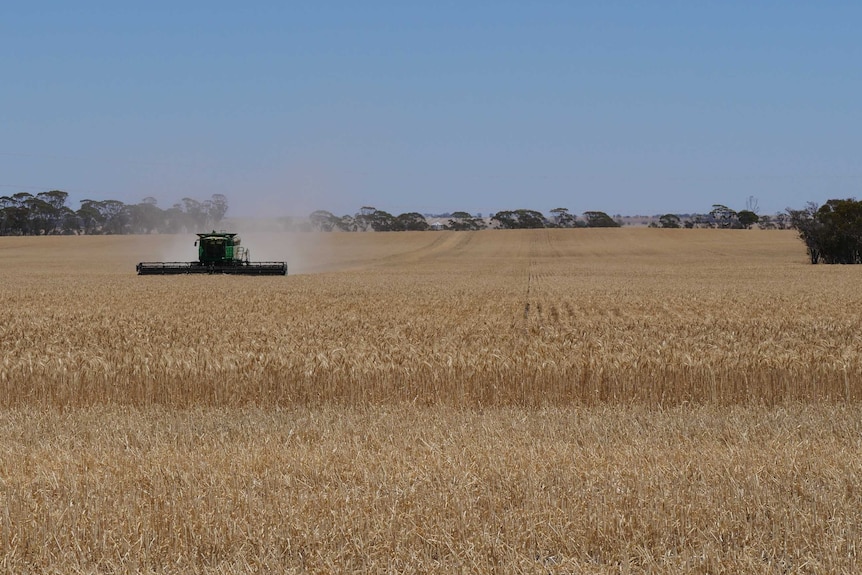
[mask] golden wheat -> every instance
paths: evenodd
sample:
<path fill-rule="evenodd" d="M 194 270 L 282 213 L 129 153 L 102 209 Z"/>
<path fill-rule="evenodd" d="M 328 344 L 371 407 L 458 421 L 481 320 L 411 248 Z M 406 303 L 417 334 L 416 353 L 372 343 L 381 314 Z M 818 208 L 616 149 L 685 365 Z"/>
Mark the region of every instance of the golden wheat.
<path fill-rule="evenodd" d="M 251 409 L 143 410 L 97 407 L 62 412 L 28 409 L 0 412 L 0 569 L 9 572 L 227 572 L 600 573 L 856 573 L 862 497 L 862 410 L 797 404 L 783 408 L 683 407 L 660 411 L 637 407 L 544 409 L 502 408 L 480 412 L 406 406 L 359 409 L 328 407 L 282 411 Z"/>
<path fill-rule="evenodd" d="M 801 243 L 789 232 L 624 229 L 402 234 L 281 234 L 245 238 L 259 259 L 287 259 L 292 271 L 287 278 L 199 277 L 136 277 L 136 261 L 186 259 L 171 237 L 0 238 L 0 573 L 70 573 L 398 572 L 403 573 L 857 573 L 862 485 L 862 380 L 858 269 L 808 265 Z"/>
<path fill-rule="evenodd" d="M 465 406 L 586 404 L 637 401 L 657 406 L 697 402 L 772 404 L 798 400 L 858 400 L 862 396 L 860 355 L 862 344 L 857 269 L 807 266 L 800 242 L 790 233 L 678 230 L 545 230 L 528 232 L 385 234 L 296 234 L 276 241 L 330 241 L 329 248 L 307 248 L 319 267 L 344 271 L 273 278 L 201 277 L 136 277 L 131 270 L 142 249 L 124 237 L 89 248 L 85 238 L 30 238 L 20 258 L 2 267 L 0 405 L 87 405 L 104 402 L 138 405 L 213 406 L 404 402 Z M 15 248 L 20 237 L 2 239 Z M 356 259 L 345 262 L 342 247 Z M 124 246 L 130 254 L 121 259 L 117 254 Z"/>

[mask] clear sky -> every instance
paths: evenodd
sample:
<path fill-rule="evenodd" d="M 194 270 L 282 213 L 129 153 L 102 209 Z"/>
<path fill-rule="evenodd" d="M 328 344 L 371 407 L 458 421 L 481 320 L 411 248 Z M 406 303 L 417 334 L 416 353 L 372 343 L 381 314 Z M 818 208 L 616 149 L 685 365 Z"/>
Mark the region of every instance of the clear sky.
<path fill-rule="evenodd" d="M 638 1 L 374 1 L 151 1 L 145 2 L 35 0 L 3 3 L 0 16 L 0 195 L 62 189 L 76 210 L 81 199 L 118 199 L 131 204 L 153 195 L 164 209 L 186 196 L 203 200 L 218 192 L 229 197 L 231 215 L 305 215 L 318 208 L 344 215 L 369 205 L 392 212 L 493 211 L 526 208 L 547 212 L 555 207 L 628 215 L 709 211 L 715 202 L 743 210 L 750 195 L 756 197 L 762 214 L 838 197 L 859 197 L 862 184 L 862 2 Z"/>

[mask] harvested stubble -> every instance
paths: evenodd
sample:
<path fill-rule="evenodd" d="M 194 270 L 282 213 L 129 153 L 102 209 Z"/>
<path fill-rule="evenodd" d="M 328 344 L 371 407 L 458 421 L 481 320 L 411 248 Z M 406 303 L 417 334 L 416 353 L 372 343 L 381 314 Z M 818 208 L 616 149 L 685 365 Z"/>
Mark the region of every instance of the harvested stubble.
<path fill-rule="evenodd" d="M 545 230 L 528 232 L 278 235 L 246 242 L 281 241 L 293 275 L 283 278 L 199 277 L 136 277 L 134 263 L 155 258 L 151 246 L 172 238 L 0 238 L 0 570 L 8 572 L 225 572 L 833 573 L 857 571 L 862 453 L 859 271 L 854 267 L 811 267 L 793 233 L 672 230 Z"/>

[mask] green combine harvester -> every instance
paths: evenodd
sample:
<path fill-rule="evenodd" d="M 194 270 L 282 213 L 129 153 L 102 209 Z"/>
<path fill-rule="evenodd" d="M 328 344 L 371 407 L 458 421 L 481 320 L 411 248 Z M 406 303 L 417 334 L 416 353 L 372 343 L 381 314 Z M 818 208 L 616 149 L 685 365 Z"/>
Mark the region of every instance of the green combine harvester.
<path fill-rule="evenodd" d="M 136 268 L 138 275 L 218 274 L 259 275 L 287 275 L 287 266 L 285 262 L 251 262 L 249 251 L 240 245 L 241 241 L 237 233 L 214 232 L 208 233 L 197 233 L 198 239 L 195 244 L 198 248 L 198 262 L 142 262 L 137 264 Z"/>

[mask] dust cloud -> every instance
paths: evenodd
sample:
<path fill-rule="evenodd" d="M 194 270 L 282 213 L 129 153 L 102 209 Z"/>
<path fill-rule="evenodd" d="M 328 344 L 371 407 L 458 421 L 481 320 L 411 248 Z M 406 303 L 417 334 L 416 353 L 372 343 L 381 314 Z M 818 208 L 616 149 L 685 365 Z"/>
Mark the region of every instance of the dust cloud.
<path fill-rule="evenodd" d="M 161 241 L 159 245 L 160 261 L 169 262 L 185 262 L 196 261 L 198 258 L 198 251 L 194 244 L 197 239 L 196 234 L 170 234 L 161 236 Z"/>
<path fill-rule="evenodd" d="M 241 245 L 248 250 L 250 260 L 256 262 L 272 261 L 287 262 L 289 275 L 315 273 L 340 267 L 336 262 L 346 256 L 339 254 L 338 245 L 343 242 L 333 241 L 333 233 L 308 231 L 307 218 L 315 210 L 327 210 L 338 216 L 356 213 L 363 204 L 360 200 L 346 197 L 346 190 L 351 188 L 342 178 L 314 162 L 309 162 L 302 166 L 287 166 L 275 176 L 278 182 L 249 181 L 247 185 L 255 191 L 238 194 L 227 194 L 228 210 L 223 221 L 209 228 L 191 230 L 187 233 L 160 236 L 158 240 L 151 237 L 142 238 L 141 252 L 148 250 L 144 261 L 185 262 L 197 260 L 198 252 L 194 244 L 197 232 L 219 231 L 239 233 Z M 290 190 L 286 192 L 265 191 L 261 188 Z"/>
<path fill-rule="evenodd" d="M 337 259 L 337 247 L 333 241 L 333 233 L 308 231 L 285 230 L 284 226 L 273 220 L 258 220 L 242 219 L 226 223 L 227 231 L 238 232 L 243 246 L 248 250 L 250 260 L 254 262 L 271 261 L 283 261 L 287 263 L 289 275 L 314 273 L 330 269 L 333 260 Z"/>
<path fill-rule="evenodd" d="M 327 210 L 338 216 L 356 213 L 361 205 L 360 201 L 346 197 L 344 190 L 350 188 L 336 176 L 319 166 L 315 169 L 307 166 L 285 177 L 283 187 L 289 193 L 263 192 L 249 193 L 237 198 L 229 198 L 230 205 L 225 221 L 219 225 L 219 230 L 239 233 L 243 245 L 249 252 L 251 261 L 285 261 L 290 275 L 322 272 L 339 267 L 336 263 L 339 259 L 338 244 L 332 237 L 339 232 L 314 232 L 300 229 L 314 210 Z"/>
<path fill-rule="evenodd" d="M 129 256 L 135 258 L 136 262 L 185 262 L 197 260 L 197 250 L 193 244 L 198 237 L 194 234 L 159 234 L 153 233 L 124 236 L 124 244 Z"/>

